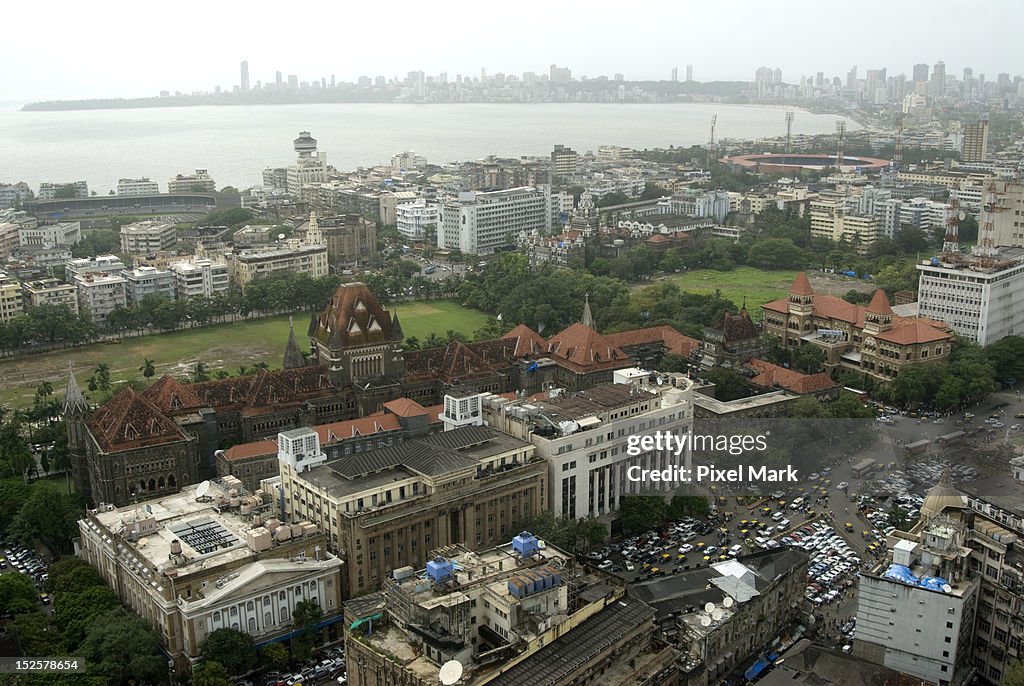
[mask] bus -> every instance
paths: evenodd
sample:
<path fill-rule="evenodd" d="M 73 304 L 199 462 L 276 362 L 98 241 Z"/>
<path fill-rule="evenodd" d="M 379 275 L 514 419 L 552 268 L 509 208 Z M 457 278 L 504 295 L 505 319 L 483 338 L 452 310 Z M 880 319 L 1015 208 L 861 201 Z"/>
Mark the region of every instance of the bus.
<path fill-rule="evenodd" d="M 868 392 L 866 391 L 851 387 L 843 387 L 844 391 L 851 393 L 857 396 L 861 403 L 867 402 L 868 398 Z"/>
<path fill-rule="evenodd" d="M 856 478 L 862 478 L 869 477 L 879 466 L 878 462 L 871 458 L 865 458 L 854 465 L 851 470 L 852 475 Z"/>

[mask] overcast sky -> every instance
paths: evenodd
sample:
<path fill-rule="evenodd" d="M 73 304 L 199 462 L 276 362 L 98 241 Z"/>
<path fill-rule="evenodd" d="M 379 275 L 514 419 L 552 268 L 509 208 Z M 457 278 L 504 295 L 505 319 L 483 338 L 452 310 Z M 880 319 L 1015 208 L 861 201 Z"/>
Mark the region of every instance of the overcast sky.
<path fill-rule="evenodd" d="M 965 65 L 993 80 L 998 72 L 1024 73 L 1024 50 L 1020 50 L 1017 33 L 1024 24 L 1024 3 L 1008 0 L 987 3 L 947 0 L 861 0 L 855 3 L 826 0 L 664 0 L 657 2 L 472 0 L 362 2 L 345 0 L 294 2 L 184 0 L 156 3 L 122 0 L 53 0 L 39 4 L 21 1 L 4 3 L 0 59 L 0 101 L 90 97 L 155 95 L 162 89 L 187 92 L 237 85 L 240 60 L 248 60 L 252 82 L 273 80 L 276 69 L 306 81 L 323 77 L 349 81 L 362 75 L 391 77 L 420 69 L 431 75 L 445 70 L 451 80 L 458 74 L 546 72 L 551 63 L 572 68 L 573 76 L 623 73 L 627 79 L 667 79 L 676 65 L 682 80 L 687 64 L 693 64 L 695 80 L 751 80 L 757 66 L 780 67 L 787 82 L 822 71 L 843 77 L 853 64 L 862 78 L 866 69 L 887 67 L 890 75 L 911 72 L 914 63 L 945 61 L 948 74 L 960 76 Z"/>

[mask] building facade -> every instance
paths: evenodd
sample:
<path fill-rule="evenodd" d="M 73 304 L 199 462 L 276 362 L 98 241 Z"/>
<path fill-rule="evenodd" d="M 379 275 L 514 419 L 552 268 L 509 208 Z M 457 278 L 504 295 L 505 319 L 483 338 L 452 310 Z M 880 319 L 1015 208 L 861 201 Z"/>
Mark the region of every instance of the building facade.
<path fill-rule="evenodd" d="M 173 262 L 168 268 L 175 278 L 175 291 L 177 299 L 186 299 L 199 296 L 209 297 L 218 294 L 226 293 L 230 286 L 230 271 L 227 264 L 206 259 L 194 259 L 189 261 Z"/>
<path fill-rule="evenodd" d="M 123 276 L 98 272 L 87 272 L 74 275 L 74 284 L 76 288 L 80 312 L 87 313 L 92 323 L 99 327 L 105 327 L 111 312 L 118 307 L 123 308 L 127 306 L 127 282 Z"/>
<path fill-rule="evenodd" d="M 176 278 L 174 273 L 157 269 L 153 267 L 138 267 L 131 270 L 126 270 L 121 273 L 125 281 L 126 302 L 129 307 L 139 305 L 145 297 L 150 295 L 164 297 L 172 300 L 176 298 Z"/>
<path fill-rule="evenodd" d="M 215 180 L 211 177 L 206 169 L 197 169 L 194 174 L 178 174 L 168 181 L 168 194 L 186 193 L 211 193 L 216 192 L 216 185 Z"/>
<path fill-rule="evenodd" d="M 74 285 L 62 282 L 52 278 L 22 282 L 21 287 L 25 305 L 31 307 L 47 305 L 60 306 L 66 306 L 74 314 L 78 314 L 78 305 L 77 290 Z"/>
<path fill-rule="evenodd" d="M 172 248 L 178 240 L 174 223 L 157 221 L 144 221 L 123 225 L 120 229 L 121 248 L 123 253 L 148 255 Z"/>
<path fill-rule="evenodd" d="M 342 598 L 340 578 L 341 560 L 327 552 L 323 535 L 310 523 L 283 524 L 268 514 L 272 508 L 268 494 L 247 494 L 235 481 L 224 480 L 191 486 L 179 493 L 148 502 L 145 506 L 90 509 L 80 523 L 75 553 L 94 567 L 127 607 L 152 625 L 174 664 L 175 671 L 186 675 L 201 661 L 203 644 L 211 633 L 224 627 L 250 634 L 258 646 L 293 631 L 293 613 L 299 602 L 313 602 L 320 606 L 327 622 L 339 621 Z"/>
<path fill-rule="evenodd" d="M 430 550 L 457 543 L 476 549 L 493 546 L 513 533 L 518 522 L 546 510 L 546 464 L 535 456 L 534 446 L 483 426 L 470 426 L 330 461 L 320 448 L 318 433 L 309 429 L 296 429 L 278 437 L 284 520 L 308 519 L 318 524 L 327 535 L 333 550 L 344 551 L 346 598 L 376 591 L 393 569 L 405 566 L 421 567 L 429 561 Z"/>
<path fill-rule="evenodd" d="M 159 193 L 158 183 L 146 177 L 137 179 L 123 178 L 118 180 L 116 190 L 116 194 L 120 196 L 129 196 L 152 195 Z"/>
<path fill-rule="evenodd" d="M 39 248 L 61 246 L 71 246 L 77 244 L 81 239 L 81 226 L 79 222 L 59 222 L 47 224 L 40 224 L 32 227 L 24 226 L 18 230 L 19 243 L 20 247 Z"/>
<path fill-rule="evenodd" d="M 21 285 L 17 280 L 10 277 L 4 272 L 0 272 L 0 322 L 8 323 L 15 317 L 23 313 L 24 309 L 24 302 Z"/>
<path fill-rule="evenodd" d="M 405 238 L 412 241 L 428 240 L 431 235 L 436 237 L 438 212 L 438 206 L 423 200 L 417 200 L 410 203 L 402 203 L 396 206 L 396 222 L 399 233 Z"/>
<path fill-rule="evenodd" d="M 862 372 L 882 380 L 891 380 L 908 364 L 926 364 L 945 359 L 949 356 L 954 337 L 943 322 L 925 318 L 905 318 L 894 314 L 884 292 L 878 289 L 868 306 L 854 305 L 834 296 L 815 294 L 804 272 L 797 275 L 786 299 L 764 304 L 763 328 L 766 334 L 777 336 L 785 347 L 791 348 L 806 344 L 817 345 L 825 354 L 824 366 L 829 372 L 839 367 Z"/>
<path fill-rule="evenodd" d="M 497 248 L 511 245 L 516 235 L 550 228 L 550 213 L 546 196 L 533 187 L 520 187 L 507 190 L 488 192 L 461 192 L 456 199 L 445 202 L 440 208 L 437 236 L 439 249 L 458 250 L 465 254 L 484 255 L 493 253 Z"/>

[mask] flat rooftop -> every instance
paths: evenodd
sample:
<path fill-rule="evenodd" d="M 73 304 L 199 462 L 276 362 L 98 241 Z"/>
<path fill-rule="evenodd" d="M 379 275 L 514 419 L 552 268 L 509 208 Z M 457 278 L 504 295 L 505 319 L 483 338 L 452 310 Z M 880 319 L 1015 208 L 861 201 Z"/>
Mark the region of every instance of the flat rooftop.
<path fill-rule="evenodd" d="M 733 412 L 750 410 L 783 402 L 795 400 L 799 397 L 785 391 L 776 391 L 746 398 L 742 398 L 731 401 L 722 401 L 703 394 L 698 391 L 693 397 L 696 406 L 718 414 L 727 414 Z"/>
<path fill-rule="evenodd" d="M 223 506 L 217 507 L 216 495 L 229 496 L 227 490 L 211 481 L 209 497 L 197 500 L 197 484 L 167 497 L 109 511 L 97 511 L 92 516 L 107 533 L 127 535 L 133 526 L 140 525 L 143 532 L 133 543 L 126 538 L 123 545 L 132 546 L 136 557 L 150 567 L 159 569 L 170 565 L 172 540 L 181 542 L 184 564 L 174 565 L 180 575 L 186 575 L 204 568 L 242 560 L 252 556 L 253 552 L 246 543 L 246 533 L 252 526 L 251 519 Z"/>

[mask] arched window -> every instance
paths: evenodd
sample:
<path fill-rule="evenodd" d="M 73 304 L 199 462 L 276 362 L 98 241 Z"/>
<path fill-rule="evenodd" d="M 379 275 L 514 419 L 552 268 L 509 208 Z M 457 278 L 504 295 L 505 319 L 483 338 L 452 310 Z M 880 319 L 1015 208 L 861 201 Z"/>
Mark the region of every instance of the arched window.
<path fill-rule="evenodd" d="M 280 610 L 280 621 L 283 625 L 288 622 L 288 611 L 287 607 L 282 607 Z"/>
<path fill-rule="evenodd" d="M 167 483 L 169 488 L 175 488 L 176 486 L 176 480 L 173 474 L 172 474 L 168 476 L 168 478 Z"/>
<path fill-rule="evenodd" d="M 248 631 L 251 633 L 257 631 L 257 623 L 255 618 L 249 618 L 248 623 Z"/>
<path fill-rule="evenodd" d="M 269 627 L 273 625 L 273 618 L 271 612 L 264 612 L 264 624 L 265 628 Z"/>
<path fill-rule="evenodd" d="M 283 602 L 287 600 L 286 592 L 282 590 L 279 594 L 279 600 Z"/>
<path fill-rule="evenodd" d="M 152 491 L 156 490 L 156 480 L 151 478 L 148 483 L 149 490 Z"/>
<path fill-rule="evenodd" d="M 140 480 L 139 485 L 139 491 L 141 492 L 146 490 L 145 486 L 146 486 L 145 482 L 144 480 Z"/>
<path fill-rule="evenodd" d="M 165 480 L 163 476 L 160 476 L 158 480 L 158 487 L 162 490 L 165 486 Z"/>
<path fill-rule="evenodd" d="M 217 611 L 213 613 L 213 622 L 218 624 L 221 620 L 221 612 Z"/>
<path fill-rule="evenodd" d="M 247 602 L 246 606 L 246 610 L 250 612 L 254 611 L 254 602 L 251 600 Z"/>

